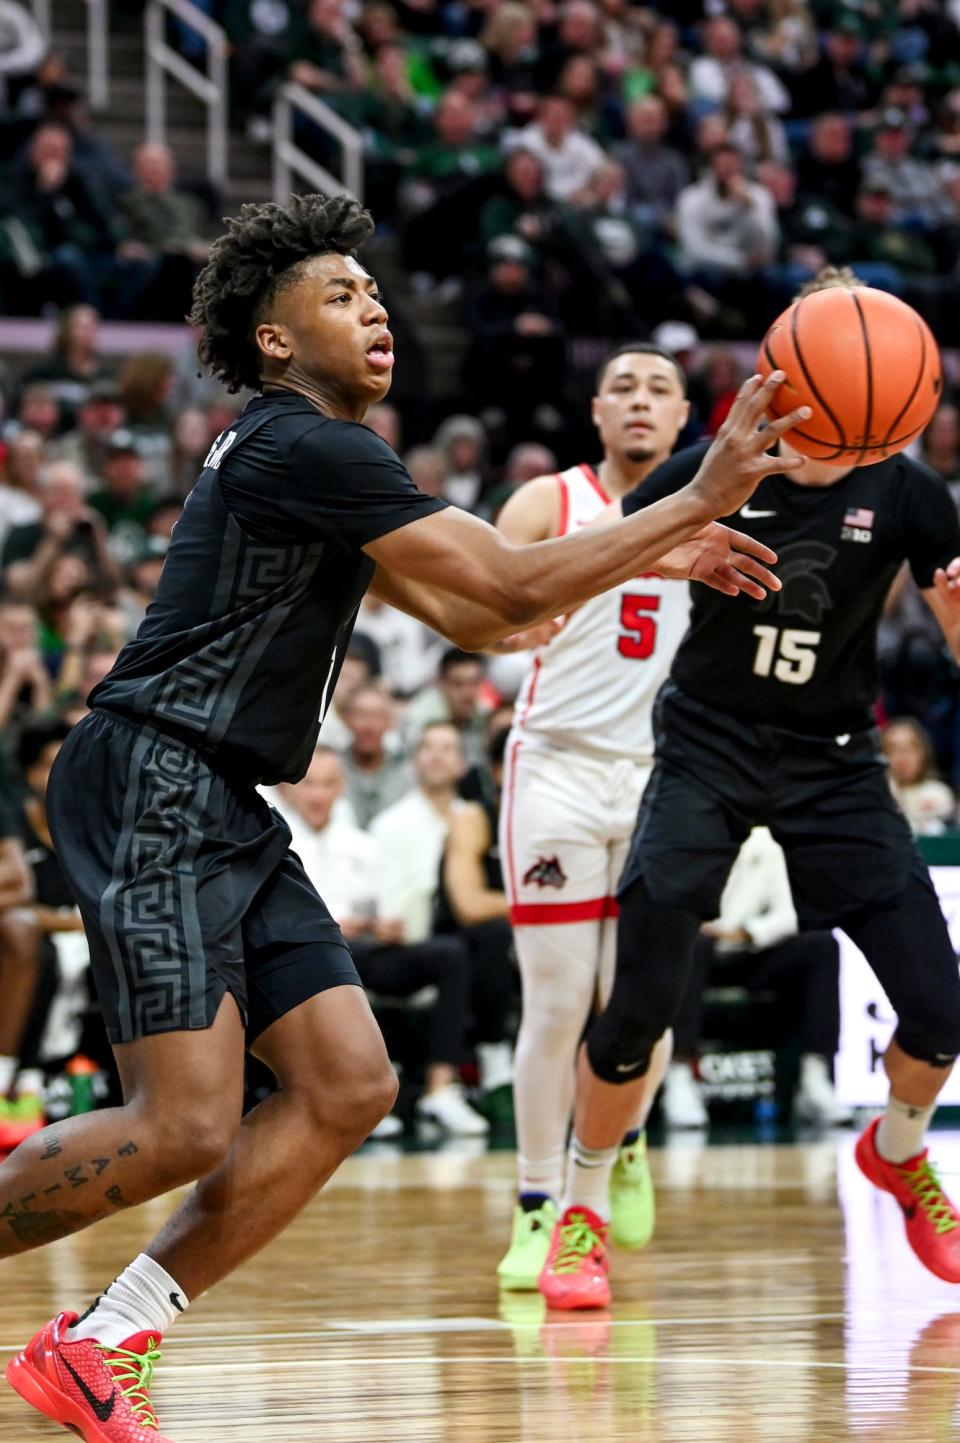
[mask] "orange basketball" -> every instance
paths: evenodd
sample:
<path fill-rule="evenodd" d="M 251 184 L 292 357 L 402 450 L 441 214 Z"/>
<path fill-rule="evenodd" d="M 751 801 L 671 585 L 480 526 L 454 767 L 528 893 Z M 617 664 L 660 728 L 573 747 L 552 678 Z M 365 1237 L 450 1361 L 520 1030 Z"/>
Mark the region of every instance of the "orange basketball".
<path fill-rule="evenodd" d="M 775 396 L 770 415 L 781 416 L 805 403 L 813 410 L 810 418 L 785 434 L 790 445 L 807 457 L 838 466 L 876 462 L 902 450 L 925 429 L 941 399 L 942 377 L 939 349 L 927 324 L 909 305 L 887 293 L 873 288 L 837 286 L 815 292 L 793 303 L 771 326 L 759 350 L 758 369 L 764 377 L 778 367 L 788 377 Z"/>

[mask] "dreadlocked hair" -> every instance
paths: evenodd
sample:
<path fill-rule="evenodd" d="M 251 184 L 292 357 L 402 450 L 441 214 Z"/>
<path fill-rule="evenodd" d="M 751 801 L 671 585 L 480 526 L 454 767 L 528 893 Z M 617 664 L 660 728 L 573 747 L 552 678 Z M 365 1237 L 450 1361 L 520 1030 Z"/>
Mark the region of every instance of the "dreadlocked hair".
<path fill-rule="evenodd" d="M 297 277 L 294 268 L 316 255 L 333 252 L 353 257 L 375 229 L 371 215 L 354 199 L 340 194 L 329 198 L 317 193 L 292 196 L 288 203 L 243 204 L 239 217 L 226 219 L 226 232 L 212 244 L 208 261 L 196 279 L 189 321 L 203 331 L 197 348 L 200 359 L 233 393 L 244 387 L 259 388 L 261 360 L 252 334 L 266 306 Z"/>

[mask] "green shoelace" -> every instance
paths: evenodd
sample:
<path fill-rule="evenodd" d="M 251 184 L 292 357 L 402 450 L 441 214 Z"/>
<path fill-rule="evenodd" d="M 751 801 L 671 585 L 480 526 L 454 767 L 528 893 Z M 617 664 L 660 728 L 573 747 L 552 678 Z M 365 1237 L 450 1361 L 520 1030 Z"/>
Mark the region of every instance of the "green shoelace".
<path fill-rule="evenodd" d="M 561 1243 L 551 1270 L 554 1274 L 565 1274 L 577 1271 L 583 1259 L 595 1249 L 602 1247 L 602 1239 L 587 1223 L 582 1215 L 574 1214 L 572 1220 L 561 1229 L 560 1235 Z"/>
<path fill-rule="evenodd" d="M 151 1337 L 146 1353 L 140 1354 L 121 1348 L 101 1348 L 105 1363 L 112 1371 L 122 1394 L 129 1402 L 132 1410 L 144 1427 L 159 1431 L 159 1424 L 149 1396 L 155 1366 L 162 1356 Z"/>
<path fill-rule="evenodd" d="M 956 1228 L 960 1222 L 944 1192 L 935 1170 L 928 1161 L 923 1161 L 916 1170 L 897 1168 L 898 1173 L 908 1185 L 934 1227 L 938 1235 L 944 1234 Z"/>

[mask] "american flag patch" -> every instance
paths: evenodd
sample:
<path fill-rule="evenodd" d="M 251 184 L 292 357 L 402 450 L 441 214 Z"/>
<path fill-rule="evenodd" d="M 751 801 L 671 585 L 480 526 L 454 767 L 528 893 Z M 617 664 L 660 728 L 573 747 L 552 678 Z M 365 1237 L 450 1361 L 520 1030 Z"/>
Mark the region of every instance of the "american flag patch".
<path fill-rule="evenodd" d="M 864 508 L 849 508 L 844 517 L 843 525 L 864 529 L 871 529 L 874 523 L 875 511 Z"/>

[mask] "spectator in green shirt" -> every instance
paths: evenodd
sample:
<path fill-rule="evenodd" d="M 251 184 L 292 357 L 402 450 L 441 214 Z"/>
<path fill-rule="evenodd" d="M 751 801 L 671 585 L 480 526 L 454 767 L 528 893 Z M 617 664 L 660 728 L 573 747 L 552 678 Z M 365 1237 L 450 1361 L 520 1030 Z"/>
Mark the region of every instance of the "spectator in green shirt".
<path fill-rule="evenodd" d="M 339 94 L 363 89 L 366 78 L 360 39 L 346 19 L 343 0 L 310 0 L 305 26 L 294 41 L 290 55 L 288 78 L 330 101 Z"/>
<path fill-rule="evenodd" d="M 501 159 L 498 148 L 480 139 L 478 133 L 480 116 L 475 105 L 457 92 L 448 92 L 441 98 L 434 116 L 434 136 L 419 149 L 413 164 L 413 173 L 436 197 L 449 182 L 471 177 L 494 169 Z"/>
<path fill-rule="evenodd" d="M 204 206 L 199 198 L 177 187 L 173 153 L 168 145 L 158 142 L 144 142 L 134 152 L 133 166 L 136 185 L 122 196 L 121 206 L 127 225 L 128 247 L 131 242 L 141 248 L 141 254 L 182 253 L 201 263 L 207 259 L 208 245 L 202 234 L 205 222 Z"/>
<path fill-rule="evenodd" d="M 408 212 L 415 212 L 404 237 L 404 261 L 409 269 L 438 279 L 460 270 L 460 256 L 475 238 L 477 210 L 492 188 L 492 178 L 502 159 L 497 147 L 480 138 L 481 115 L 478 107 L 458 90 L 445 92 L 434 115 L 434 138 L 419 149 L 412 167 L 412 180 L 405 188 L 403 201 Z"/>
<path fill-rule="evenodd" d="M 103 487 L 90 496 L 90 506 L 102 516 L 107 527 L 111 552 L 118 561 L 128 562 L 142 549 L 148 524 L 154 508 L 154 497 L 145 480 L 145 461 L 136 438 L 130 431 L 120 430 L 111 437 L 102 469 Z"/>
<path fill-rule="evenodd" d="M 484 258 L 488 244 L 502 235 L 516 234 L 535 248 L 546 239 L 558 209 L 546 194 L 543 168 L 538 158 L 531 151 L 521 148 L 509 153 L 503 161 L 503 174 L 499 187 L 484 205 L 480 213 L 478 225 L 478 241 Z"/>
<path fill-rule="evenodd" d="M 200 266 L 205 263 L 209 247 L 203 236 L 205 209 L 198 197 L 176 187 L 174 158 L 170 146 L 157 142 L 145 142 L 135 150 L 133 166 L 136 184 L 121 198 L 121 209 L 126 225 L 126 237 L 120 245 L 120 256 L 143 264 L 143 286 L 137 300 L 137 314 L 147 318 L 178 320 L 189 310 L 194 279 Z"/>

